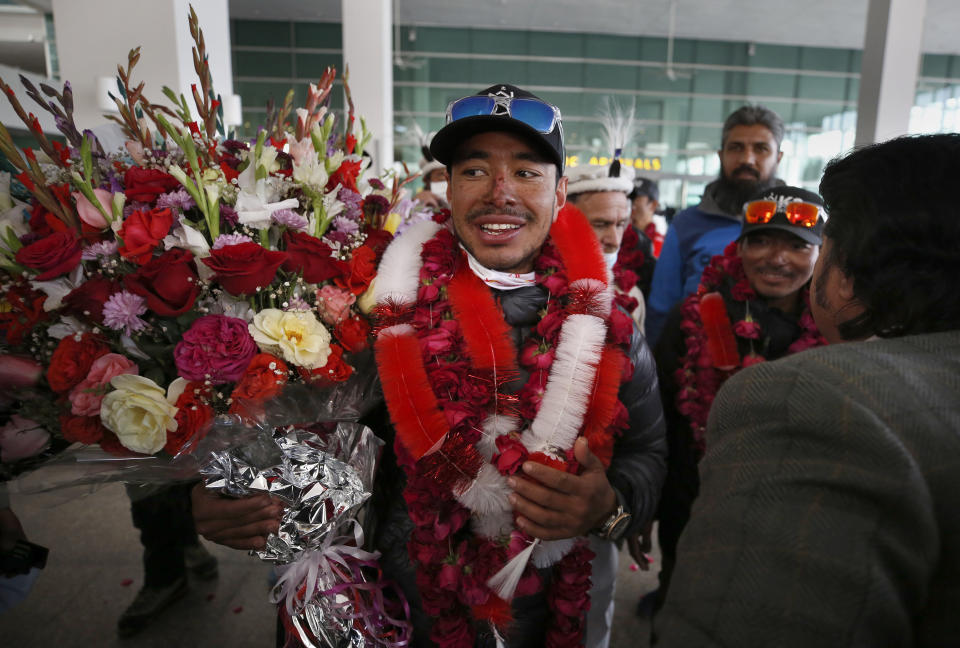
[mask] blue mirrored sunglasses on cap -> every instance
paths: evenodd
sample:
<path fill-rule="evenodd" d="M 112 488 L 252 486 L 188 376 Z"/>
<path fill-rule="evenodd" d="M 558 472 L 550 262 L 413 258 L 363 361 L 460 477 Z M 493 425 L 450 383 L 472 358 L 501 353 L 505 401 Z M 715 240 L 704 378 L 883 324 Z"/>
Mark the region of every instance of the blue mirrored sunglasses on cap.
<path fill-rule="evenodd" d="M 538 132 L 545 134 L 552 132 L 561 117 L 559 109 L 552 105 L 537 99 L 482 96 L 468 96 L 452 102 L 448 105 L 446 113 L 446 122 L 448 123 L 469 117 L 505 114 L 529 126 Z"/>

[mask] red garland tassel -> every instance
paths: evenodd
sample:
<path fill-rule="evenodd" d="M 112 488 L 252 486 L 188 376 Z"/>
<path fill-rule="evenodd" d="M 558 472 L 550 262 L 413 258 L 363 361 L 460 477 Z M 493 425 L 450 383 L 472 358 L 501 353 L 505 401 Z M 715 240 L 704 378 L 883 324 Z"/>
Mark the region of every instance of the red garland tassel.
<path fill-rule="evenodd" d="M 608 467 L 612 457 L 614 439 L 612 434 L 605 433 L 614 418 L 625 358 L 622 351 L 608 344 L 603 351 L 597 370 L 597 376 L 585 416 L 582 435 L 587 439 L 591 452 L 601 460 L 604 467 Z"/>
<path fill-rule="evenodd" d="M 599 242 L 583 213 L 571 203 L 567 202 L 558 214 L 557 220 L 553 223 L 550 234 L 560 255 L 570 283 L 582 279 L 594 279 L 604 284 L 608 281 L 607 272 Z"/>
<path fill-rule="evenodd" d="M 461 262 L 448 286 L 447 294 L 474 367 L 483 370 L 492 370 L 498 374 L 509 372 L 516 373 L 517 357 L 509 328 L 498 305 L 492 297 L 489 289 L 469 267 L 466 262 Z"/>
<path fill-rule="evenodd" d="M 449 431 L 447 419 L 439 407 L 433 391 L 430 387 L 422 359 L 419 343 L 411 329 L 408 333 L 399 334 L 389 330 L 382 331 L 375 343 L 375 357 L 389 411 L 399 439 L 415 461 L 437 448 Z"/>
<path fill-rule="evenodd" d="M 707 340 L 707 347 L 716 369 L 727 370 L 734 369 L 741 363 L 732 327 L 722 295 L 718 292 L 710 292 L 702 296 L 700 300 L 700 314 Z"/>

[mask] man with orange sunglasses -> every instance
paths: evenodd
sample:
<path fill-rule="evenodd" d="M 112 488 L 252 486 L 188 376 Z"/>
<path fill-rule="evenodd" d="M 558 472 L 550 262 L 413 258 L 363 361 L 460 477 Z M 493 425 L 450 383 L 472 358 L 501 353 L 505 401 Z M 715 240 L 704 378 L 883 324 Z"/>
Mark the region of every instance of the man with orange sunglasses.
<path fill-rule="evenodd" d="M 646 596 L 641 605 L 641 614 L 656 610 L 663 602 L 676 559 L 676 546 L 700 487 L 698 462 L 710 440 L 703 436 L 709 410 L 717 390 L 731 376 L 744 367 L 783 356 L 824 343 L 810 315 L 809 284 L 818 255 L 824 221 L 823 201 L 818 195 L 804 189 L 786 186 L 765 190 L 746 203 L 742 211 L 743 223 L 737 240 L 728 245 L 723 255 L 715 256 L 704 271 L 698 291 L 676 306 L 669 314 L 664 332 L 655 350 L 667 427 L 668 471 L 658 510 L 658 534 L 663 558 L 660 576 L 660 589 Z"/>

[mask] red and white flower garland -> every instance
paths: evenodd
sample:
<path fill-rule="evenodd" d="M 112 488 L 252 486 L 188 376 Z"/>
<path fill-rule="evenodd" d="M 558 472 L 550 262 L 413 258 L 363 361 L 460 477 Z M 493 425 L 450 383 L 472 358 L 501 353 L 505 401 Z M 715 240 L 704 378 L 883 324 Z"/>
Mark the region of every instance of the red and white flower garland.
<path fill-rule="evenodd" d="M 376 346 L 378 366 L 397 435 L 396 450 L 409 479 L 404 494 L 415 527 L 408 550 L 418 566 L 418 584 L 425 611 L 435 617 L 432 639 L 444 646 L 472 646 L 477 621 L 503 629 L 510 622 L 510 598 L 539 590 L 537 567 L 555 566 L 548 601 L 557 619 L 548 632 L 548 646 L 576 645 L 580 642 L 589 586 L 589 550 L 574 540 L 536 542 L 515 528 L 506 481 L 527 459 L 573 472 L 579 470 L 571 450 L 578 435 L 586 436 L 593 451 L 607 463 L 612 452 L 613 432 L 626 423 L 625 410 L 616 397 L 622 380 L 629 375 L 622 350 L 630 339 L 611 339 L 623 326 L 608 327 L 609 317 L 627 317 L 611 308 L 612 299 L 599 246 L 585 247 L 582 241 L 595 240 L 585 219 L 562 211 L 535 265 L 536 279 L 550 292 L 542 317 L 520 351 L 519 364 L 531 374 L 521 391 L 509 395 L 503 388 L 520 374 L 509 326 L 487 287 L 471 272 L 453 234 L 431 222 L 410 229 L 384 254 L 375 289 L 382 328 Z"/>

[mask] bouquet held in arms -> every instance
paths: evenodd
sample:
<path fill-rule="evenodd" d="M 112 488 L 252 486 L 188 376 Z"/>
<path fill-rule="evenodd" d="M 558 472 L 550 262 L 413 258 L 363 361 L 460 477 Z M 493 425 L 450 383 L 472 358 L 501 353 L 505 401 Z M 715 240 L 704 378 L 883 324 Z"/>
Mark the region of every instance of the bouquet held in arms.
<path fill-rule="evenodd" d="M 348 491 L 340 505 L 319 505 L 328 518 L 306 540 L 288 535 L 271 559 L 289 563 L 322 546 L 328 553 L 368 495 L 377 445 L 358 426 L 329 453 L 330 438 L 346 434 L 333 422 L 358 419 L 369 401 L 376 375 L 369 360 L 371 285 L 381 254 L 392 237 L 382 226 L 401 197 L 402 179 L 372 177 L 363 150 L 370 136 L 362 119 L 355 121 L 352 106 L 341 121 L 329 109 L 335 71 L 327 68 L 289 128 L 290 98 L 251 142 L 225 139 L 219 97 L 213 89 L 202 33 L 191 8 L 190 22 L 198 84 L 192 86 L 196 117 L 185 99 L 164 88 L 174 108 L 151 103 L 132 79 L 140 49 L 131 50 L 126 67 L 118 66 L 117 120 L 127 138 L 125 151 L 104 151 L 93 134 L 75 127 L 70 83 L 61 90 L 20 77 L 29 97 L 54 116 L 64 142 L 50 139 L 2 78 L 0 88 L 37 142 L 37 148 L 17 149 L 7 129 L 0 123 L 0 150 L 18 171 L 14 179 L 30 193 L 28 204 L 14 204 L 0 215 L 0 376 L 12 373 L 20 378 L 4 390 L 11 421 L 2 436 L 17 435 L 17 443 L 0 443 L 0 463 L 23 462 L 26 450 L 41 458 L 69 444 L 84 444 L 65 476 L 33 481 L 35 490 L 87 481 L 196 478 L 199 470 L 219 488 L 256 491 L 263 478 L 290 509 L 291 527 L 331 488 Z M 375 558 L 360 551 L 361 535 L 357 526 L 356 552 L 325 586 L 351 597 Z M 364 620 L 376 629 L 363 605 L 387 614 L 385 606 L 366 589 L 351 603 L 313 617 Z M 313 407 L 285 408 L 283 415 L 269 405 L 291 388 Z M 257 475 L 216 474 L 245 457 L 258 457 Z M 284 607 L 298 614 L 319 590 L 315 588 Z M 317 463 L 337 467 L 317 473 Z"/>

